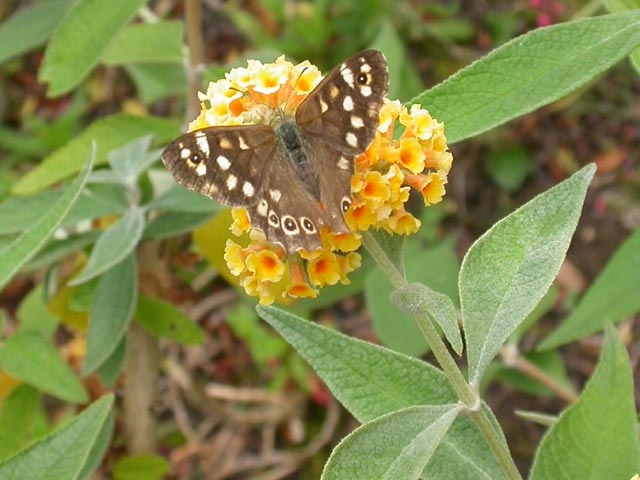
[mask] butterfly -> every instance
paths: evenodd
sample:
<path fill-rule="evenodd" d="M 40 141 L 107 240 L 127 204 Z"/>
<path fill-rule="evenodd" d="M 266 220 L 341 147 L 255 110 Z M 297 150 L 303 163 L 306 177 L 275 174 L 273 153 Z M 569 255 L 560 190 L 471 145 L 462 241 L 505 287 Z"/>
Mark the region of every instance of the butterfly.
<path fill-rule="evenodd" d="M 355 54 L 331 70 L 291 114 L 279 111 L 270 125 L 262 124 L 210 127 L 190 132 L 171 142 L 162 153 L 162 161 L 178 182 L 187 188 L 208 196 L 217 202 L 228 206 L 245 208 L 253 228 L 263 231 L 268 242 L 282 246 L 287 254 L 301 250 L 312 251 L 321 248 L 320 227 L 327 226 L 335 233 L 351 232 L 344 217 L 352 202 L 351 187 L 355 157 L 364 152 L 374 138 L 383 101 L 388 89 L 388 70 L 386 60 L 380 51 L 370 50 Z"/>

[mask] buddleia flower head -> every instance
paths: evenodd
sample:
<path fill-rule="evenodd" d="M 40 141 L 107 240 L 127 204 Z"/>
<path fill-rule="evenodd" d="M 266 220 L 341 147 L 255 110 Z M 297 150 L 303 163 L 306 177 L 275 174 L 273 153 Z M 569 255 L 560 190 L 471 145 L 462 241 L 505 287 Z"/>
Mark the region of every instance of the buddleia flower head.
<path fill-rule="evenodd" d="M 227 241 L 224 258 L 230 271 L 249 295 L 258 296 L 261 304 L 271 304 L 279 298 L 315 298 L 324 285 L 349 284 L 349 274 L 361 265 L 361 257 L 358 251 L 362 242 L 362 231 L 382 229 L 392 234 L 411 235 L 419 229 L 421 222 L 405 209 L 412 188 L 421 195 L 426 206 L 439 203 L 443 197 L 452 160 L 444 133 L 444 125 L 431 117 L 427 110 L 416 104 L 406 107 L 398 101 L 385 98 L 380 111 L 375 136 L 364 153 L 355 158 L 355 170 L 351 180 L 352 202 L 344 216 L 351 232 L 336 233 L 326 226 L 320 227 L 321 248 L 313 251 L 302 250 L 287 254 L 281 246 L 270 244 L 262 231 L 253 228 L 246 210 L 237 207 L 232 210 L 233 221 L 230 230 L 237 239 Z M 246 67 L 233 68 L 223 79 L 210 83 L 206 91 L 199 94 L 201 113 L 189 126 L 189 130 L 225 125 L 270 124 L 274 116 L 285 110 L 291 115 L 322 78 L 320 71 L 307 61 L 294 65 L 281 56 L 273 63 L 264 64 L 256 60 L 249 60 Z"/>

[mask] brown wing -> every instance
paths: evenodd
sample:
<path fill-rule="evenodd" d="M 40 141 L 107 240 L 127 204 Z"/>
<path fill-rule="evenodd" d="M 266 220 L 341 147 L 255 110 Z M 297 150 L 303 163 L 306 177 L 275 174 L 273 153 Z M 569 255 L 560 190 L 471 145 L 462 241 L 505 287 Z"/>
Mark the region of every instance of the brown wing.
<path fill-rule="evenodd" d="M 310 164 L 317 174 L 319 179 L 324 221 L 336 232 L 349 232 L 342 216 L 351 202 L 350 182 L 354 171 L 354 158 L 364 152 L 374 138 L 379 119 L 379 112 L 388 89 L 388 74 L 386 60 L 380 51 L 369 50 L 354 55 L 333 69 L 309 95 L 296 111 L 296 119 Z"/>
<path fill-rule="evenodd" d="M 263 194 L 263 188 L 269 178 L 271 162 L 277 151 L 277 141 L 272 128 L 266 125 L 246 125 L 242 126 L 217 126 L 194 131 L 181 136 L 166 147 L 162 154 L 162 160 L 177 181 L 187 188 L 208 196 L 219 203 L 230 206 L 250 207 L 258 203 Z"/>

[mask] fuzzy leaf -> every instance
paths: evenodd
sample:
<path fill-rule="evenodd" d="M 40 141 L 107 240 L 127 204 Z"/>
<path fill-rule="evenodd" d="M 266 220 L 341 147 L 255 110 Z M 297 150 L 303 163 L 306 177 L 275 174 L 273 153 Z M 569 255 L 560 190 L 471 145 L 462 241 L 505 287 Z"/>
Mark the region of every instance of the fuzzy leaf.
<path fill-rule="evenodd" d="M 371 479 L 390 480 L 419 478 L 454 420 L 460 412 L 461 407 L 454 405 L 410 407 L 378 418 L 362 426 L 343 439 L 330 456 L 321 478 L 323 480 L 367 480 Z"/>
<path fill-rule="evenodd" d="M 147 0 L 112 0 L 108 3 L 101 0 L 79 0 L 72 7 L 51 37 L 47 46 L 39 76 L 40 81 L 48 83 L 48 95 L 59 96 L 71 90 L 84 80 L 91 70 L 98 62 L 103 51 L 119 30 L 131 20 L 138 9 L 144 5 Z"/>
<path fill-rule="evenodd" d="M 53 345 L 42 337 L 39 333 L 31 331 L 20 331 L 8 338 L 0 351 L 0 367 L 9 374 L 31 385 L 63 400 L 73 403 L 82 403 L 87 402 L 88 398 L 86 391 L 71 369 L 65 362 Z"/>
<path fill-rule="evenodd" d="M 92 167 L 95 154 L 95 147 L 82 171 L 66 190 L 62 196 L 53 204 L 49 210 L 12 242 L 5 246 L 0 248 L 0 290 L 5 286 L 15 273 L 33 257 L 58 227 L 68 213 L 72 206 L 77 200 L 85 184 Z"/>
<path fill-rule="evenodd" d="M 508 42 L 474 63 L 458 72 L 437 86 L 406 103 L 418 103 L 429 110 L 433 117 L 446 124 L 446 135 L 450 144 L 478 134 L 562 98 L 590 81 L 619 61 L 640 45 L 640 10 L 573 21 L 537 29 Z"/>
<path fill-rule="evenodd" d="M 115 114 L 95 121 L 72 140 L 49 155 L 32 170 L 18 180 L 13 186 L 11 192 L 17 195 L 23 195 L 37 192 L 79 171 L 91 150 L 91 144 L 95 141 L 98 146 L 95 162 L 95 166 L 107 163 L 107 154 L 111 151 L 128 143 L 144 135 L 153 134 L 157 142 L 161 144 L 178 136 L 179 130 L 174 122 L 156 117 L 144 117 L 125 114 Z"/>
<path fill-rule="evenodd" d="M 113 225 L 100 236 L 97 241 L 86 265 L 79 275 L 68 284 L 72 286 L 78 285 L 94 278 L 101 274 L 120 262 L 135 249 L 142 235 L 145 222 L 143 213 L 141 209 L 136 207 L 132 207 Z"/>
<path fill-rule="evenodd" d="M 555 187 L 541 194 L 496 224 L 473 244 L 463 259 L 459 280 L 461 305 L 469 366 L 469 379 L 472 384 L 478 385 L 484 372 L 499 350 L 504 342 L 542 299 L 558 272 L 563 261 L 580 214 L 588 186 L 595 170 L 594 165 L 589 165 Z"/>
<path fill-rule="evenodd" d="M 86 409 L 62 428 L 13 457 L 0 464 L 0 480 L 44 479 L 49 480 L 74 480 L 78 479 L 93 447 L 101 434 L 103 426 L 108 420 L 113 400 L 113 395 L 106 395 Z"/>
<path fill-rule="evenodd" d="M 640 285 L 640 227 L 638 227 L 616 251 L 605 267 L 584 295 L 577 307 L 562 324 L 537 347 L 541 350 L 554 348 L 594 333 L 600 331 L 607 322 L 617 323 L 640 311 L 640 295 L 638 295 L 638 285 Z"/>
<path fill-rule="evenodd" d="M 562 413 L 557 423 L 547 432 L 539 446 L 530 476 L 530 480 L 541 480 L 545 479 L 564 480 L 582 479 L 586 480 L 613 479 L 629 479 L 640 470 L 640 445 L 638 437 L 636 412 L 635 407 L 633 377 L 627 353 L 615 330 L 609 325 L 597 367 L 578 400 Z"/>

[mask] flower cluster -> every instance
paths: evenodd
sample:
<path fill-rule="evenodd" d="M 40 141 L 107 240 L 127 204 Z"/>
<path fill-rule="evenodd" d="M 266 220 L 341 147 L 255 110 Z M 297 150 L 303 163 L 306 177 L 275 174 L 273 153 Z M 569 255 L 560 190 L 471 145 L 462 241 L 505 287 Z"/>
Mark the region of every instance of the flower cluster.
<path fill-rule="evenodd" d="M 385 100 L 380 112 L 376 135 L 366 151 L 355 159 L 355 171 L 351 182 L 353 201 L 345 216 L 352 233 L 336 234 L 324 226 L 320 232 L 322 248 L 314 252 L 301 251 L 287 255 L 281 247 L 267 243 L 264 233 L 251 228 L 250 220 L 245 209 L 233 209 L 232 233 L 239 237 L 248 233 L 249 242 L 246 246 L 228 239 L 225 252 L 225 260 L 232 274 L 238 277 L 240 284 L 248 294 L 258 296 L 262 304 L 271 304 L 279 297 L 316 297 L 323 286 L 349 282 L 348 274 L 360 266 L 361 258 L 357 252 L 362 242 L 361 232 L 381 228 L 392 234 L 408 235 L 416 232 L 420 226 L 420 221 L 405 209 L 412 188 L 421 194 L 427 206 L 441 202 L 452 160 L 444 134 L 444 125 L 433 119 L 426 110 L 417 105 L 406 108 L 398 101 Z M 270 124 L 280 108 L 290 115 L 321 80 L 320 71 L 307 61 L 295 65 L 280 57 L 275 63 L 267 64 L 249 59 L 247 67 L 236 68 L 227 73 L 225 79 L 210 83 L 206 92 L 199 95 L 202 107 L 200 115 L 190 125 L 190 130 L 221 125 Z"/>

